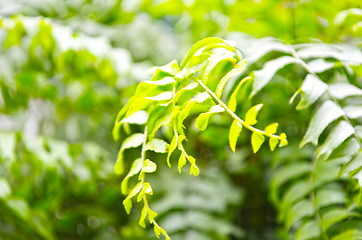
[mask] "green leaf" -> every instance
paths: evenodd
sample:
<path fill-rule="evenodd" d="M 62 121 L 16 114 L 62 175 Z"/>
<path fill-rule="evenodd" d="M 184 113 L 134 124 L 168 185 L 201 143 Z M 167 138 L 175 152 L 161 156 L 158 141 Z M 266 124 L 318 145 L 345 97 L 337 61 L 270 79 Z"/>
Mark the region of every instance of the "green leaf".
<path fill-rule="evenodd" d="M 207 112 L 208 113 L 204 113 L 200 114 L 196 120 L 196 127 L 200 129 L 200 131 L 204 131 L 207 127 L 209 118 L 210 118 L 211 113 Z"/>
<path fill-rule="evenodd" d="M 292 227 L 297 221 L 299 221 L 304 218 L 310 216 L 314 214 L 314 208 L 313 204 L 309 201 L 308 200 L 304 200 L 299 202 L 294 205 L 289 213 L 288 213 L 286 222 L 286 226 L 288 229 Z"/>
<path fill-rule="evenodd" d="M 221 43 L 224 43 L 224 40 L 220 38 L 211 37 L 209 38 L 205 38 L 195 43 L 188 52 L 186 56 L 180 66 L 182 70 L 190 60 L 194 54 L 200 50 L 200 49 L 204 48 L 209 45 Z M 235 51 L 231 46 L 229 49 L 230 50 Z"/>
<path fill-rule="evenodd" d="M 170 157 L 173 152 L 176 148 L 177 144 L 177 135 L 175 134 L 172 139 L 168 152 L 167 159 L 167 164 L 170 168 L 171 166 L 170 161 Z"/>
<path fill-rule="evenodd" d="M 249 125 L 255 125 L 257 122 L 257 118 L 256 120 L 259 111 L 260 111 L 263 106 L 263 104 L 259 104 L 250 108 L 247 112 L 245 116 L 245 123 Z"/>
<path fill-rule="evenodd" d="M 117 161 L 114 167 L 114 170 L 117 175 L 122 175 L 124 171 L 123 154 L 124 150 L 131 148 L 135 148 L 140 146 L 143 142 L 143 136 L 145 136 L 141 133 L 136 133 L 125 139 L 123 142 L 119 152 L 118 155 Z"/>
<path fill-rule="evenodd" d="M 279 123 L 271 123 L 273 124 L 269 124 L 265 129 L 265 133 L 270 134 L 275 134 L 277 132 L 278 124 Z"/>
<path fill-rule="evenodd" d="M 197 176 L 199 175 L 199 169 L 196 165 L 196 159 L 191 156 L 188 156 L 188 160 L 191 164 L 190 170 L 190 174 L 194 174 L 192 175 Z"/>
<path fill-rule="evenodd" d="M 215 94 L 218 98 L 220 98 L 222 94 L 225 85 L 229 80 L 229 79 L 239 74 L 243 71 L 246 66 L 246 62 L 245 60 L 238 63 L 235 68 L 234 68 L 225 75 L 219 82 L 216 89 Z"/>
<path fill-rule="evenodd" d="M 209 111 L 209 112 L 204 113 L 200 114 L 196 120 L 196 127 L 197 127 L 202 131 L 204 131 L 207 127 L 209 119 L 211 115 L 211 114 L 215 113 L 219 113 L 224 111 L 224 107 L 223 109 L 220 105 L 216 105 L 212 107 L 211 107 Z"/>
<path fill-rule="evenodd" d="M 178 161 L 178 165 L 179 173 L 181 173 L 182 166 L 183 167 L 186 163 L 186 157 L 184 153 L 181 153 L 180 157 Z"/>
<path fill-rule="evenodd" d="M 283 134 L 280 134 L 281 139 L 280 142 L 279 147 L 283 147 L 288 145 L 287 137 L 285 133 L 281 133 Z"/>
<path fill-rule="evenodd" d="M 152 74 L 157 77 L 161 73 L 165 73 L 171 76 L 173 76 L 179 72 L 180 70 L 176 60 L 174 60 L 169 63 L 165 65 L 151 68 L 147 71 L 150 74 Z M 158 80 L 157 78 L 156 80 Z"/>
<path fill-rule="evenodd" d="M 163 92 L 155 96 L 151 97 L 147 97 L 145 98 L 153 101 L 161 101 L 170 100 L 173 96 L 173 92 Z"/>
<path fill-rule="evenodd" d="M 224 54 L 222 55 L 211 55 L 211 56 L 207 65 L 203 73 L 201 78 L 204 83 L 206 84 L 210 75 L 210 74 L 216 67 L 216 66 L 222 62 L 227 61 L 234 63 L 236 62 L 236 59 L 232 56 L 229 54 Z"/>
<path fill-rule="evenodd" d="M 288 189 L 286 191 L 283 197 L 282 201 L 283 205 L 291 205 L 298 201 L 299 200 L 304 197 L 310 192 L 312 188 L 309 182 L 307 181 L 301 181 L 293 185 Z"/>
<path fill-rule="evenodd" d="M 334 240 L 353 240 L 362 239 L 362 231 L 358 229 L 351 229 L 338 233 L 339 234 L 335 236 L 331 239 Z"/>
<path fill-rule="evenodd" d="M 153 137 L 155 133 L 160 127 L 165 125 L 168 124 L 168 121 L 172 112 L 172 104 L 168 103 L 166 104 L 159 104 L 157 105 L 150 111 L 149 116 L 147 123 L 147 127 L 149 134 L 150 137 Z"/>
<path fill-rule="evenodd" d="M 346 83 L 336 83 L 334 84 L 330 84 L 328 87 L 330 94 L 335 98 L 339 100 L 340 99 L 342 99 L 353 96 L 362 96 L 362 89 L 359 88 L 353 85 Z"/>
<path fill-rule="evenodd" d="M 147 150 L 151 150 L 158 153 L 163 153 L 167 152 L 167 145 L 168 145 L 164 140 L 155 138 L 146 144 L 146 148 Z"/>
<path fill-rule="evenodd" d="M 315 199 L 316 204 L 317 208 L 320 208 L 336 204 L 342 204 L 346 203 L 347 200 L 346 195 L 342 188 L 338 185 L 337 185 L 332 188 L 323 188 L 317 191 Z"/>
<path fill-rule="evenodd" d="M 123 202 L 123 204 L 127 214 L 129 215 L 131 213 L 132 205 L 132 200 L 130 198 L 126 198 Z"/>
<path fill-rule="evenodd" d="M 319 225 L 316 221 L 312 220 L 310 220 L 301 226 L 301 228 L 299 228 L 295 235 L 295 240 L 303 240 L 316 239 L 320 236 L 321 232 Z"/>
<path fill-rule="evenodd" d="M 121 121 L 120 122 L 124 124 L 127 123 L 133 124 L 144 125 L 147 121 L 148 115 L 146 111 L 142 110 L 136 112 L 131 114 L 131 115 L 126 118 L 125 118 Z"/>
<path fill-rule="evenodd" d="M 241 80 L 235 89 L 230 97 L 230 99 L 228 103 L 228 108 L 233 112 L 235 112 L 237 104 L 237 100 L 236 98 L 241 87 L 244 83 L 251 79 L 253 79 L 249 76 Z"/>
<path fill-rule="evenodd" d="M 153 220 L 158 214 L 153 211 L 149 208 L 148 207 L 147 211 L 149 219 L 149 221 L 151 224 Z"/>
<path fill-rule="evenodd" d="M 158 239 L 161 233 L 160 228 L 158 225 L 154 224 L 154 231 L 156 235 L 156 236 Z"/>
<path fill-rule="evenodd" d="M 301 87 L 302 93 L 303 91 L 302 97 L 296 109 L 299 110 L 303 109 L 308 107 L 316 101 L 317 101 L 320 96 L 327 90 L 328 87 L 329 86 L 314 76 L 310 74 L 308 74 L 305 79 Z"/>
<path fill-rule="evenodd" d="M 231 125 L 229 133 L 229 144 L 231 149 L 235 154 L 235 149 L 238 138 L 242 130 L 242 126 L 238 121 L 234 120 Z"/>
<path fill-rule="evenodd" d="M 339 178 L 340 177 L 346 174 L 350 177 L 354 174 L 353 173 L 355 174 L 357 169 L 359 169 L 362 165 L 362 152 L 360 152 L 347 163 L 343 165 L 338 174 Z M 357 178 L 361 187 L 362 187 L 362 177 L 361 180 L 358 176 L 360 175 L 357 175 Z"/>
<path fill-rule="evenodd" d="M 143 186 L 142 182 L 139 182 L 130 192 L 127 198 L 131 199 L 132 198 L 140 192 Z"/>
<path fill-rule="evenodd" d="M 146 195 L 144 194 L 148 194 L 152 195 L 153 193 L 152 187 L 151 187 L 150 183 L 146 182 L 144 182 L 143 185 L 142 189 L 137 198 L 137 202 L 140 202 L 143 198 Z"/>
<path fill-rule="evenodd" d="M 259 150 L 265 139 L 263 135 L 259 133 L 255 132 L 253 132 L 252 134 L 251 141 L 254 154 L 255 153 Z"/>
<path fill-rule="evenodd" d="M 332 122 L 343 115 L 343 110 L 337 105 L 334 102 L 330 101 L 326 101 L 317 111 L 314 116 L 313 116 L 306 133 L 302 140 L 300 144 L 300 147 L 302 147 L 306 144 L 310 142 L 311 142 L 315 145 L 319 144 L 318 143 L 318 139 L 320 135 L 327 126 Z"/>
<path fill-rule="evenodd" d="M 130 170 L 126 177 L 123 180 L 121 184 L 122 195 L 123 193 L 124 195 L 128 194 L 128 186 L 129 178 L 135 175 L 141 171 L 142 167 L 142 159 L 140 158 L 138 159 L 137 159 L 133 162 Z"/>
<path fill-rule="evenodd" d="M 328 230 L 329 227 L 338 222 L 350 217 L 359 217 L 360 215 L 343 208 L 336 208 L 329 210 L 329 211 L 322 215 L 321 219 L 322 225 L 325 230 Z"/>
<path fill-rule="evenodd" d="M 265 85 L 271 81 L 274 76 L 279 70 L 292 63 L 297 63 L 297 59 L 293 57 L 288 56 L 285 56 L 269 61 L 265 64 L 264 65 L 262 69 L 254 72 L 255 75 L 254 80 L 253 86 L 253 90 L 251 94 L 253 96 L 262 89 Z"/>
<path fill-rule="evenodd" d="M 151 173 L 155 172 L 157 168 L 157 165 L 153 162 L 147 159 L 143 162 L 142 172 Z"/>
<path fill-rule="evenodd" d="M 279 142 L 279 140 L 274 138 L 269 138 L 269 146 L 271 151 L 274 151 Z"/>
<path fill-rule="evenodd" d="M 140 220 L 139 221 L 139 225 L 144 228 L 146 227 L 145 224 L 145 219 L 147 215 L 147 211 L 145 206 L 144 206 L 141 212 Z"/>
<path fill-rule="evenodd" d="M 354 129 L 348 122 L 344 121 L 340 121 L 338 125 L 334 128 L 328 136 L 324 143 L 317 149 L 316 153 L 317 153 L 316 157 L 319 158 L 319 157 L 323 157 L 323 159 L 327 159 L 330 155 L 334 149 L 335 149 L 340 145 L 349 137 L 354 133 Z"/>
<path fill-rule="evenodd" d="M 175 75 L 175 78 L 180 79 L 185 79 L 189 77 L 191 75 L 195 73 L 200 71 L 207 66 L 208 62 L 208 58 L 210 57 L 210 54 L 205 53 L 201 53 L 203 54 L 193 56 L 187 64 L 185 68 L 183 68 L 180 72 Z"/>

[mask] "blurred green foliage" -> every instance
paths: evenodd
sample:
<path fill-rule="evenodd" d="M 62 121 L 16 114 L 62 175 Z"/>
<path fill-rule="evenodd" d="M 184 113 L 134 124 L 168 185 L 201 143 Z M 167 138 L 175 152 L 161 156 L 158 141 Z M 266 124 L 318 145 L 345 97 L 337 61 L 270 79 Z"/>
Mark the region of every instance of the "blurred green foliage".
<path fill-rule="evenodd" d="M 235 155 L 228 147 L 229 120 L 216 116 L 209 122 L 207 130 L 200 132 L 195 126 L 195 114 L 184 120 L 189 141 L 185 145 L 186 150 L 198 159 L 200 177 L 177 174 L 176 169 L 166 169 L 166 156 L 154 152 L 159 169 L 150 179 L 155 193 L 150 199 L 150 206 L 158 211 L 161 225 L 170 232 L 173 239 L 360 239 L 362 235 L 359 155 L 355 153 L 361 134 L 360 88 L 362 84 L 361 37 L 362 4 L 357 1 L 254 0 L 250 1 L 228 0 L 45 0 L 0 0 L 0 239 L 117 239 L 134 240 L 155 239 L 152 229 L 138 227 L 140 206 L 136 205 L 128 217 L 121 204 L 124 199 L 120 187 L 121 178 L 112 173 L 120 143 L 113 140 L 111 134 L 117 112 L 133 94 L 138 83 L 150 78 L 145 71 L 153 65 L 163 65 L 173 59 L 180 60 L 193 43 L 201 38 L 215 36 L 232 40 L 249 63 L 240 77 L 232 78 L 224 91 L 231 92 L 240 79 L 251 74 L 255 75 L 254 82 L 247 82 L 239 93 L 237 113 L 242 116 L 251 107 L 262 101 L 264 105 L 259 121 L 261 126 L 277 121 L 288 136 L 289 146 L 272 153 L 263 145 L 257 155 L 252 154 L 249 135 L 243 132 L 238 140 Z M 329 161 L 315 159 L 340 119 L 328 125 L 319 138 L 319 146 L 298 147 L 314 114 L 331 97 L 326 93 L 301 111 L 295 111 L 296 103 L 288 103 L 295 92 L 308 94 L 305 82 L 307 71 L 294 56 L 292 49 L 317 75 L 332 90 L 332 96 L 343 110 L 357 137 L 351 137 L 331 152 Z M 125 153 L 125 169 L 129 169 L 133 159 L 138 157 L 139 149 L 126 149 Z M 354 86 L 355 95 L 351 95 L 341 83 Z M 162 130 L 158 136 L 170 142 L 170 134 Z M 142 131 L 141 126 L 130 126 L 130 132 Z M 121 143 L 127 136 L 127 131 L 121 134 Z M 294 101 L 307 99 L 299 94 Z M 293 191 L 303 193 L 293 199 Z M 337 93 L 345 88 L 348 93 Z"/>

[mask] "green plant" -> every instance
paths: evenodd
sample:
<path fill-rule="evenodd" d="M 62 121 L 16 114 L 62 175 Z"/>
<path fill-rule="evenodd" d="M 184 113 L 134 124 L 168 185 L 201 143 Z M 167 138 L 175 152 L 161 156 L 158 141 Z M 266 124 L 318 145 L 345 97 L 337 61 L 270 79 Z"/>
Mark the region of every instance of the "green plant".
<path fill-rule="evenodd" d="M 178 162 L 179 173 L 187 161 L 191 164 L 189 173 L 197 176 L 200 170 L 196 165 L 196 159 L 186 152 L 183 143 L 187 139 L 183 124 L 184 120 L 195 111 L 199 113 L 195 125 L 202 131 L 206 130 L 210 116 L 215 114 L 225 112 L 231 117 L 232 121 L 229 133 L 229 140 L 230 148 L 234 151 L 240 133 L 243 127 L 252 132 L 251 143 L 254 153 L 258 151 L 265 140 L 265 137 L 269 137 L 269 145 L 272 152 L 279 143 L 280 147 L 287 145 L 286 134 L 275 135 L 278 125 L 277 123 L 270 124 L 263 131 L 253 127 L 257 122 L 257 116 L 263 104 L 253 106 L 246 112 L 244 121 L 234 113 L 237 106 L 237 96 L 243 84 L 252 78 L 248 77 L 240 81 L 232 93 L 227 106 L 221 99 L 224 88 L 230 78 L 242 72 L 247 62 L 242 60 L 239 52 L 222 39 L 216 38 L 207 38 L 198 42 L 191 48 L 179 67 L 175 60 L 166 66 L 155 68 L 151 81 L 144 81 L 139 84 L 134 95 L 118 114 L 113 133 L 115 139 L 119 139 L 120 132 L 122 125 L 127 128 L 128 124 L 145 124 L 144 133 L 135 133 L 123 141 L 115 167 L 116 174 L 124 174 L 123 152 L 127 149 L 142 146 L 141 156 L 134 161 L 129 172 L 122 183 L 122 192 L 128 196 L 123 203 L 128 214 L 132 211 L 132 198 L 136 197 L 137 202 L 143 201 L 144 205 L 139 223 L 144 228 L 147 214 L 158 238 L 161 232 L 166 239 L 170 239 L 165 230 L 160 227 L 154 219 L 157 214 L 150 209 L 147 198 L 147 194 L 154 194 L 151 185 L 145 178 L 147 173 L 154 173 L 157 167 L 156 163 L 148 159 L 145 153 L 149 150 L 161 153 L 167 153 L 167 164 L 171 168 L 170 157 L 176 148 L 181 152 Z M 155 137 L 156 133 L 163 126 L 168 126 L 173 136 L 169 145 L 163 140 Z M 128 185 L 129 178 L 138 174 L 139 182 L 129 190 Z"/>

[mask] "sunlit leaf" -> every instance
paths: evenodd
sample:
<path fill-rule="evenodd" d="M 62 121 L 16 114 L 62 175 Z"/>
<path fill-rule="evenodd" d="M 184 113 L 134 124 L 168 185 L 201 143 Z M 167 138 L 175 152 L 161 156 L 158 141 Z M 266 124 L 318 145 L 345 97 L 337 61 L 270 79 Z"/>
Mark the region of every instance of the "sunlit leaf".
<path fill-rule="evenodd" d="M 147 150 L 151 150 L 158 153 L 163 153 L 167 152 L 167 149 L 168 145 L 164 140 L 155 138 L 146 144 L 146 148 Z"/>
<path fill-rule="evenodd" d="M 143 162 L 143 164 L 142 171 L 147 173 L 151 173 L 156 171 L 157 167 L 157 165 L 153 162 L 147 159 Z"/>
<path fill-rule="evenodd" d="M 245 116 L 245 123 L 249 125 L 253 125 L 257 123 L 257 115 L 259 111 L 260 111 L 263 106 L 263 104 L 260 104 L 256 105 L 250 108 L 247 112 Z"/>
<path fill-rule="evenodd" d="M 252 133 L 251 142 L 253 150 L 254 154 L 255 153 L 259 150 L 265 139 L 263 135 L 259 133 L 255 132 Z"/>
<path fill-rule="evenodd" d="M 242 126 L 238 121 L 234 120 L 231 125 L 229 132 L 229 144 L 231 149 L 235 154 L 235 149 L 238 138 L 242 130 Z"/>

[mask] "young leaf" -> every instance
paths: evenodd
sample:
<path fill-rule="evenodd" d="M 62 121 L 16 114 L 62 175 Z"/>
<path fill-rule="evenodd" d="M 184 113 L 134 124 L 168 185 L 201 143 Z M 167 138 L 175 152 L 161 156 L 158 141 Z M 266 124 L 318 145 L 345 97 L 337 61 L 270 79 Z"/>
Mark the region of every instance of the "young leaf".
<path fill-rule="evenodd" d="M 258 112 L 260 111 L 263 105 L 264 104 L 259 104 L 257 105 L 256 105 L 250 108 L 247 112 L 245 116 L 245 123 L 249 125 L 253 125 L 257 123 L 257 118 L 256 120 Z"/>
<path fill-rule="evenodd" d="M 212 37 L 214 38 L 206 38 L 195 43 L 188 52 L 186 56 L 182 62 L 180 66 L 182 70 L 185 67 L 188 62 L 192 57 L 199 49 L 203 48 L 208 45 L 218 43 L 223 43 L 224 41 L 220 38 L 216 38 Z"/>
<path fill-rule="evenodd" d="M 177 144 L 177 135 L 175 134 L 172 139 L 168 152 L 167 159 L 167 164 L 170 168 L 171 166 L 170 161 L 170 157 L 173 152 L 176 148 Z"/>
<path fill-rule="evenodd" d="M 281 133 L 283 134 L 280 134 L 281 139 L 279 145 L 279 147 L 283 147 L 287 145 L 288 145 L 287 137 L 285 133 Z"/>
<path fill-rule="evenodd" d="M 253 132 L 252 134 L 251 141 L 254 154 L 255 153 L 259 150 L 265 139 L 263 135 L 259 133 L 255 132 Z"/>
<path fill-rule="evenodd" d="M 151 187 L 150 183 L 146 182 L 144 182 L 142 189 L 137 198 L 137 202 L 140 202 L 143 198 L 146 195 L 144 194 L 148 194 L 152 195 L 153 193 L 152 187 Z"/>
<path fill-rule="evenodd" d="M 216 66 L 222 62 L 227 61 L 232 62 L 230 63 L 235 63 L 236 59 L 232 56 L 229 54 L 224 54 L 220 56 L 219 55 L 213 56 L 210 57 L 209 62 L 204 71 L 201 78 L 204 83 L 206 84 L 208 81 L 208 79 L 212 70 L 214 70 Z"/>
<path fill-rule="evenodd" d="M 242 130 L 242 126 L 238 121 L 234 120 L 231 125 L 229 133 L 229 144 L 231 149 L 235 154 L 235 149 L 237 141 L 238 138 Z"/>
<path fill-rule="evenodd" d="M 279 123 L 271 123 L 273 124 L 269 124 L 265 129 L 265 132 L 268 134 L 275 134 L 277 132 L 278 124 Z"/>
<path fill-rule="evenodd" d="M 274 151 L 279 142 L 279 140 L 274 138 L 269 138 L 269 146 L 271 151 Z"/>
<path fill-rule="evenodd" d="M 120 122 L 124 124 L 127 123 L 140 125 L 144 125 L 147 121 L 147 119 L 148 115 L 146 111 L 142 110 L 139 111 L 134 113 L 133 113 L 129 116 L 121 121 Z"/>
<path fill-rule="evenodd" d="M 215 94 L 218 98 L 220 98 L 225 85 L 231 77 L 235 76 L 241 73 L 244 69 L 246 65 L 246 61 L 245 60 L 238 63 L 235 68 L 228 72 L 219 82 L 216 89 Z"/>
<path fill-rule="evenodd" d="M 179 174 L 180 172 L 181 174 L 181 169 L 186 163 L 186 157 L 184 153 L 181 153 L 178 163 Z"/>
<path fill-rule="evenodd" d="M 166 125 L 168 121 L 167 121 L 170 117 L 171 112 L 172 114 L 172 104 L 168 103 L 166 104 L 159 104 L 154 107 L 149 114 L 149 115 L 147 123 L 147 127 L 149 134 L 149 136 L 153 136 L 158 129 L 163 125 Z"/>
<path fill-rule="evenodd" d="M 151 224 L 153 220 L 158 214 L 153 211 L 149 208 L 148 207 L 147 212 L 149 217 L 149 221 Z"/>
<path fill-rule="evenodd" d="M 117 175 L 119 175 L 123 174 L 124 170 L 123 161 L 123 153 L 125 149 L 134 148 L 140 146 L 143 142 L 143 134 L 139 133 L 136 133 L 125 139 L 123 142 L 119 152 L 118 155 L 117 161 L 114 167 L 114 170 Z"/>
<path fill-rule="evenodd" d="M 144 206 L 141 212 L 140 220 L 139 221 L 139 225 L 144 228 L 145 228 L 145 219 L 147 215 L 147 211 L 145 206 Z"/>
<path fill-rule="evenodd" d="M 343 115 L 343 110 L 337 105 L 334 102 L 330 101 L 326 101 L 318 110 L 312 118 L 306 133 L 302 140 L 300 144 L 300 147 L 302 147 L 306 144 L 310 142 L 311 142 L 315 145 L 319 144 L 318 143 L 318 139 L 320 135 L 323 131 L 330 123 Z"/>
<path fill-rule="evenodd" d="M 196 127 L 197 127 L 202 131 L 203 131 L 207 128 L 208 122 L 209 119 L 212 113 L 219 113 L 224 111 L 224 107 L 223 109 L 220 105 L 216 105 L 212 107 L 211 107 L 209 111 L 210 112 L 203 113 L 202 112 L 196 120 Z"/>
<path fill-rule="evenodd" d="M 156 171 L 157 165 L 153 162 L 147 159 L 146 159 L 143 164 L 142 171 L 142 172 L 151 173 Z"/>
<path fill-rule="evenodd" d="M 230 97 L 230 99 L 228 103 L 228 106 L 231 111 L 235 112 L 237 104 L 237 102 L 236 98 L 241 87 L 245 82 L 251 79 L 252 79 L 252 78 L 248 76 L 241 80 Z"/>
<path fill-rule="evenodd" d="M 121 188 L 122 192 L 124 195 L 128 194 L 128 184 L 129 178 L 135 175 L 141 171 L 142 167 L 142 159 L 140 158 L 138 159 L 137 159 L 133 162 L 130 170 L 126 177 L 123 180 L 121 184 Z"/>
<path fill-rule="evenodd" d="M 194 176 L 198 176 L 199 172 L 199 168 L 196 165 L 196 159 L 191 156 L 188 156 L 188 160 L 191 164 L 190 170 L 190 174 L 193 174 Z"/>
<path fill-rule="evenodd" d="M 158 225 L 154 224 L 154 231 L 156 235 L 156 236 L 158 239 L 161 233 L 160 228 Z"/>
<path fill-rule="evenodd" d="M 127 197 L 123 202 L 123 204 L 127 214 L 129 215 L 131 211 L 132 207 L 132 201 L 131 199 Z"/>
<path fill-rule="evenodd" d="M 163 153 L 167 152 L 167 145 L 168 145 L 164 140 L 155 138 L 146 144 L 146 148 L 147 150 L 151 150 L 158 153 Z"/>

